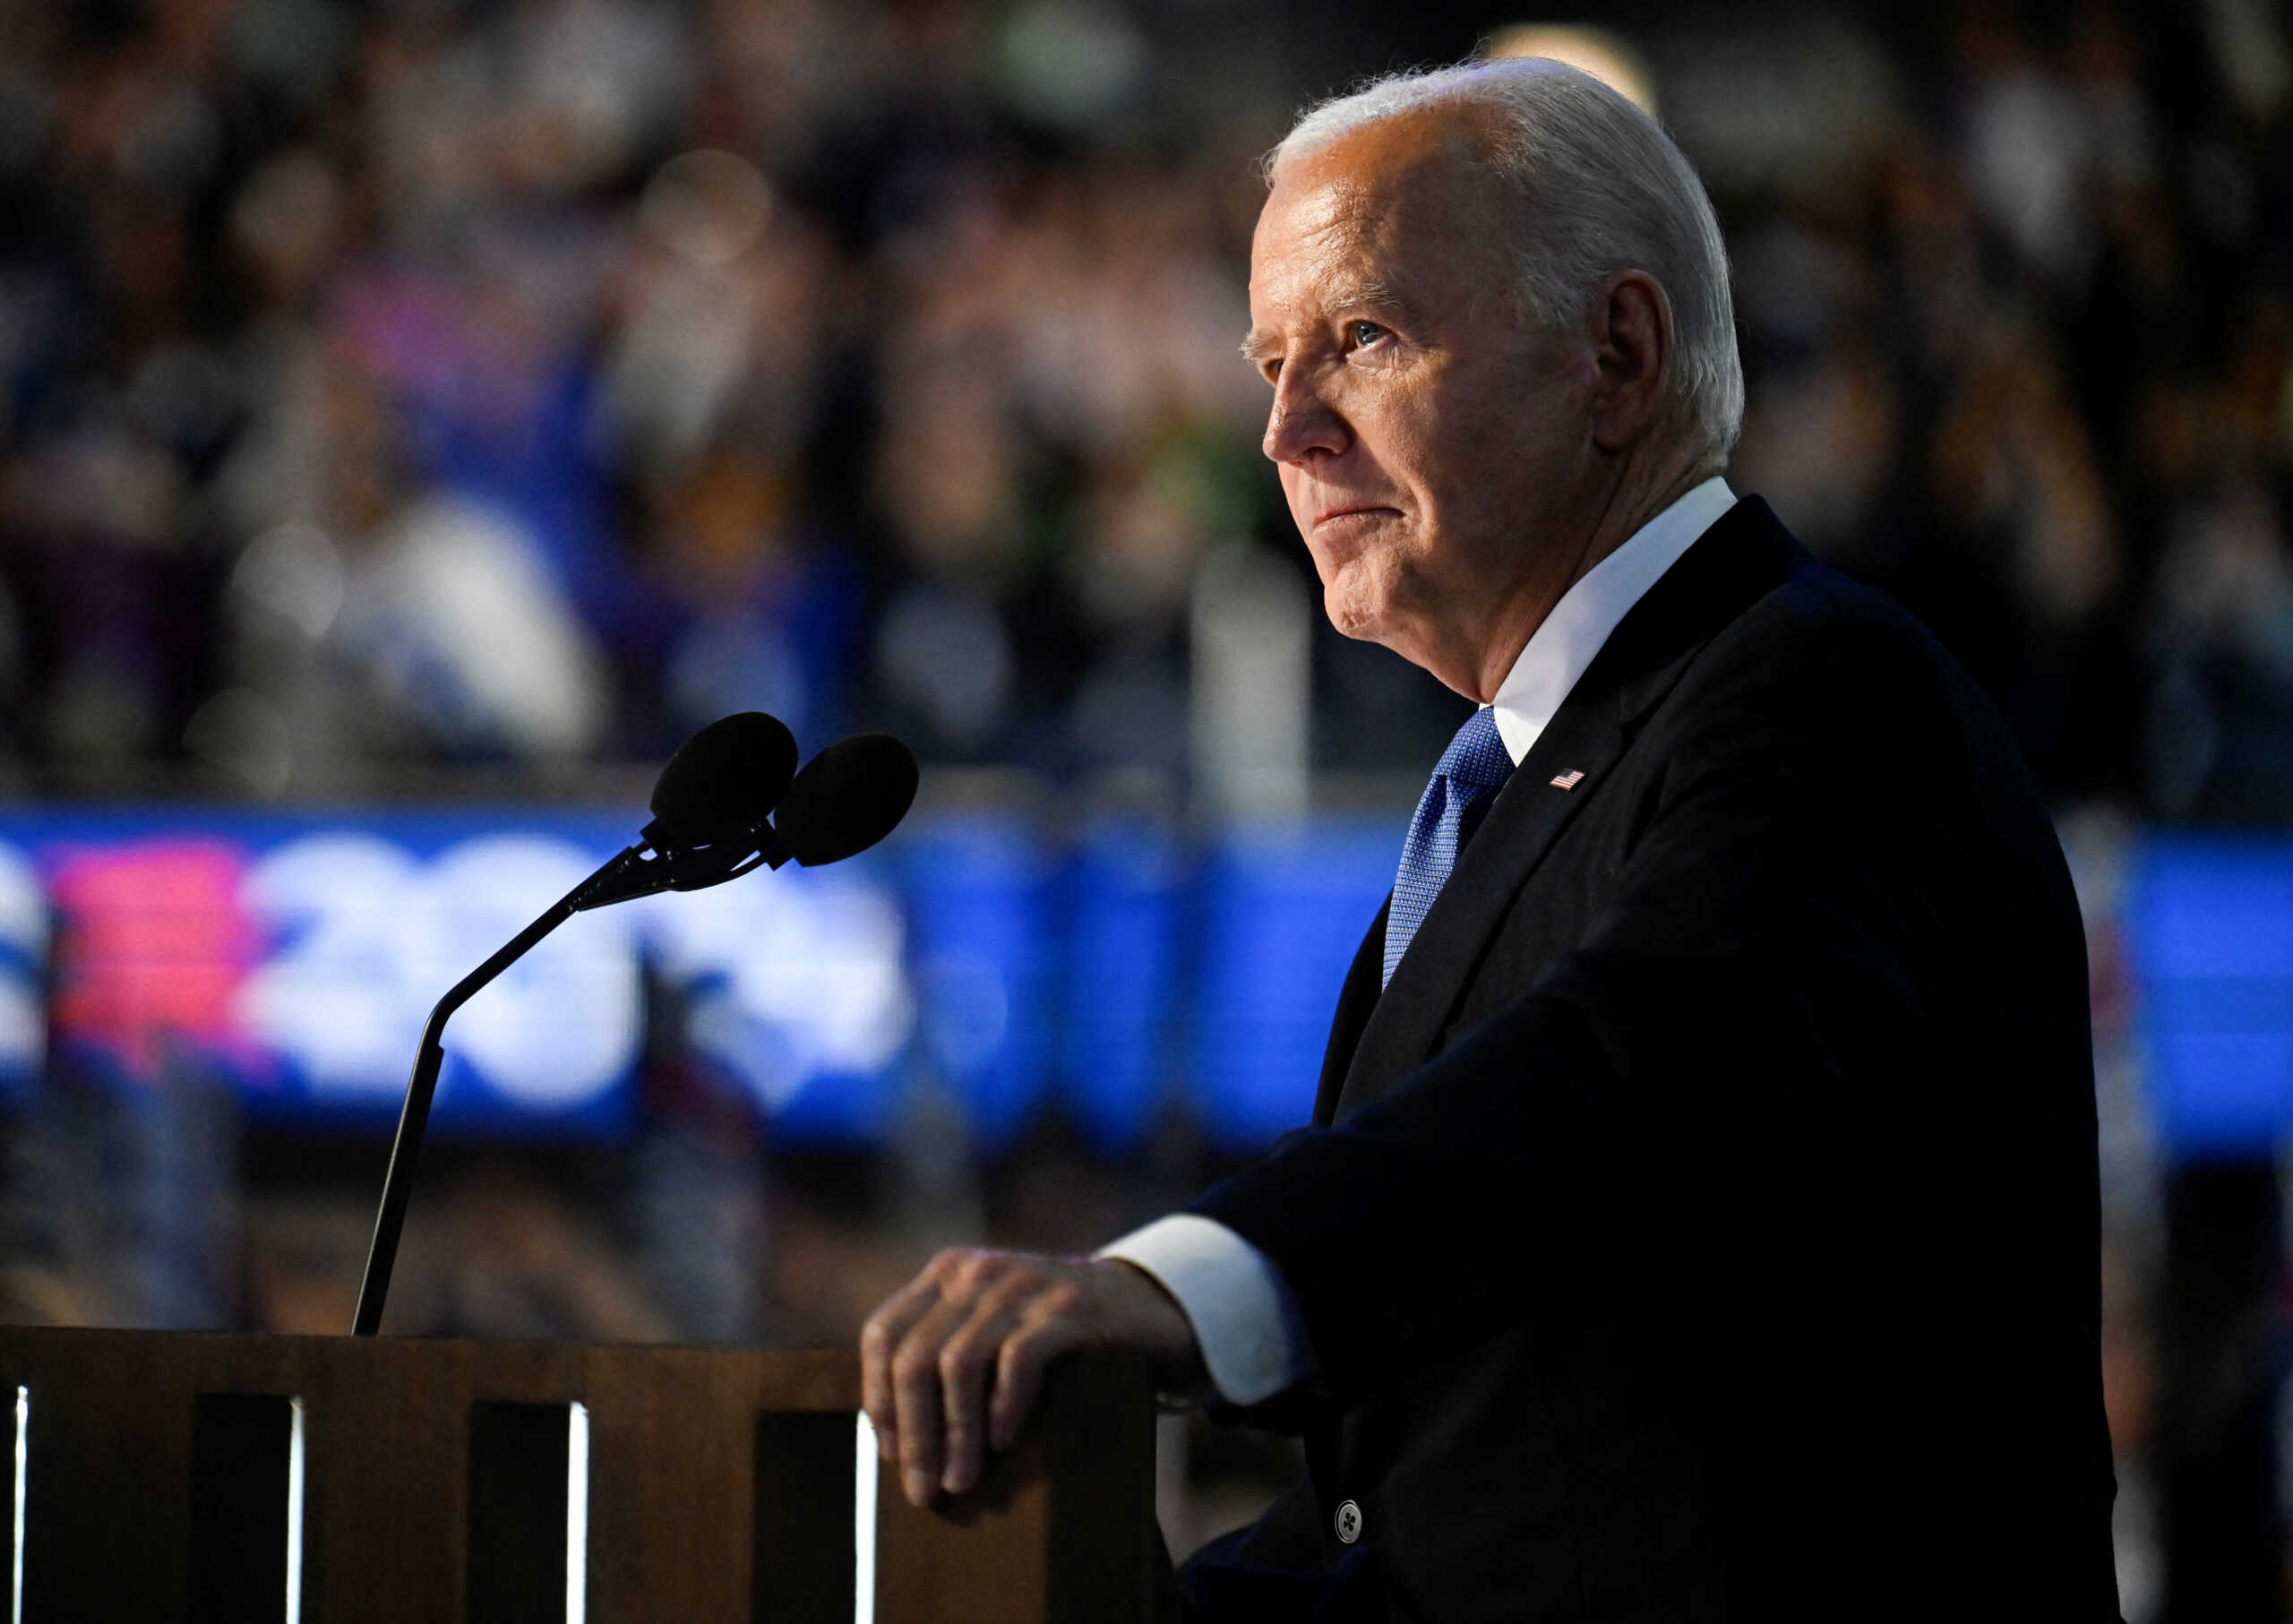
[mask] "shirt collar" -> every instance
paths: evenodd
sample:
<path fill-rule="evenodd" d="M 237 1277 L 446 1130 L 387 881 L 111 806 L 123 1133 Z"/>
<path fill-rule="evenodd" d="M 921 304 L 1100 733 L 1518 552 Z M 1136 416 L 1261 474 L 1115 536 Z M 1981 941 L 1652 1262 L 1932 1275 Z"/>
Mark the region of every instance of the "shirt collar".
<path fill-rule="evenodd" d="M 1641 597 L 1737 500 L 1723 478 L 1716 475 L 1689 490 L 1643 526 L 1569 589 L 1535 630 L 1497 692 L 1493 702 L 1497 727 L 1515 764 L 1518 766 L 1613 631 Z"/>

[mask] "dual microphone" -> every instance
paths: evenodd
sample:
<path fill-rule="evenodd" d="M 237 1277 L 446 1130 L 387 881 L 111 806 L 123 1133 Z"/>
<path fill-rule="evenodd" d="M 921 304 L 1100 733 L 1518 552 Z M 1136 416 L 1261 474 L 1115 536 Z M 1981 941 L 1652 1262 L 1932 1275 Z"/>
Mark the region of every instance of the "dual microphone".
<path fill-rule="evenodd" d="M 441 1040 L 445 1023 L 462 1004 L 573 914 L 666 890 L 691 891 L 727 881 L 760 866 L 822 866 L 865 851 L 896 829 L 913 803 L 918 782 L 918 764 L 908 748 L 886 734 L 863 734 L 829 746 L 799 770 L 797 743 L 784 723 L 762 712 L 745 712 L 709 724 L 681 746 L 657 778 L 648 807 L 653 815 L 640 836 L 446 993 L 430 1013 L 408 1084 L 355 1315 L 353 1335 L 373 1336 L 379 1328 L 419 1152 L 443 1056 Z"/>
<path fill-rule="evenodd" d="M 640 832 L 640 840 L 598 871 L 567 899 L 576 912 L 667 889 L 693 890 L 726 881 L 762 864 L 777 869 L 792 858 L 807 868 L 843 860 L 876 844 L 897 826 L 911 805 L 919 778 L 915 759 L 906 746 L 887 734 L 865 734 L 847 738 L 822 751 L 798 772 L 796 743 L 785 724 L 762 712 L 745 712 L 709 724 L 681 746 L 659 776 L 649 803 L 654 816 Z"/>

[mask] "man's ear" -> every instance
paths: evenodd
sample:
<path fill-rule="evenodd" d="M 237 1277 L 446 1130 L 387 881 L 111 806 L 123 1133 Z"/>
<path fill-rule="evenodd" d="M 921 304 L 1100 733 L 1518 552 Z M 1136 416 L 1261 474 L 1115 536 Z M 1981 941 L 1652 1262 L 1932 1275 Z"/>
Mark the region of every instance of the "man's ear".
<path fill-rule="evenodd" d="M 1663 417 L 1666 384 L 1673 362 L 1673 322 L 1670 302 L 1661 286 L 1645 271 L 1629 270 L 1613 275 L 1597 299 L 1592 315 L 1597 382 L 1593 408 L 1593 437 L 1602 451 L 1622 451 L 1644 436 Z"/>

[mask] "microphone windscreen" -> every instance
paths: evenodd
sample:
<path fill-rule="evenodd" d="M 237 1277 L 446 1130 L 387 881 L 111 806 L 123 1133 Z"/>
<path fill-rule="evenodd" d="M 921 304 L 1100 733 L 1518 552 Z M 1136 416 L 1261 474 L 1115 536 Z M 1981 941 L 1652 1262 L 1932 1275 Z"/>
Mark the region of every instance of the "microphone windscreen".
<path fill-rule="evenodd" d="M 774 823 L 782 842 L 798 862 L 808 867 L 840 861 L 870 847 L 893 830 L 909 810 L 917 789 L 919 772 L 915 757 L 904 743 L 886 734 L 855 735 L 826 748 L 803 767 L 782 799 Z"/>
<path fill-rule="evenodd" d="M 647 832 L 655 846 L 680 849 L 730 838 L 760 823 L 779 803 L 795 772 L 798 749 L 786 726 L 769 715 L 752 711 L 727 716 L 706 726 L 688 739 L 662 770 L 649 803 L 657 822 Z"/>

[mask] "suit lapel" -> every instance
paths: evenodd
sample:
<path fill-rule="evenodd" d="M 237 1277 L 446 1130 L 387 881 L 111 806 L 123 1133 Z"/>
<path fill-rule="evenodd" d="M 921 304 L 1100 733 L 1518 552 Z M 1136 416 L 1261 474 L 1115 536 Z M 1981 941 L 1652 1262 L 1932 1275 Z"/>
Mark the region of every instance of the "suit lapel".
<path fill-rule="evenodd" d="M 1390 894 L 1371 924 L 1355 955 L 1342 988 L 1326 1049 L 1312 1120 L 1316 1126 L 1328 1126 L 1364 1028 L 1380 999 L 1384 945 L 1391 900 Z"/>
<path fill-rule="evenodd" d="M 1371 1100 L 1430 1056 L 1487 943 L 1559 835 L 1596 801 L 1636 735 L 1640 721 L 1664 698 L 1709 639 L 1782 578 L 1799 549 L 1762 500 L 1751 495 L 1722 517 L 1628 613 L 1509 779 L 1421 925 L 1392 980 L 1365 1010 L 1335 1101 L 1329 1068 L 1339 1055 L 1337 1027 L 1326 1061 L 1316 1121 L 1339 1120 Z M 1341 1024 L 1348 1011 L 1363 960 L 1359 956 L 1340 1007 Z M 1365 943 L 1373 988 L 1379 966 Z M 1553 780 L 1581 773 L 1567 788 Z"/>

